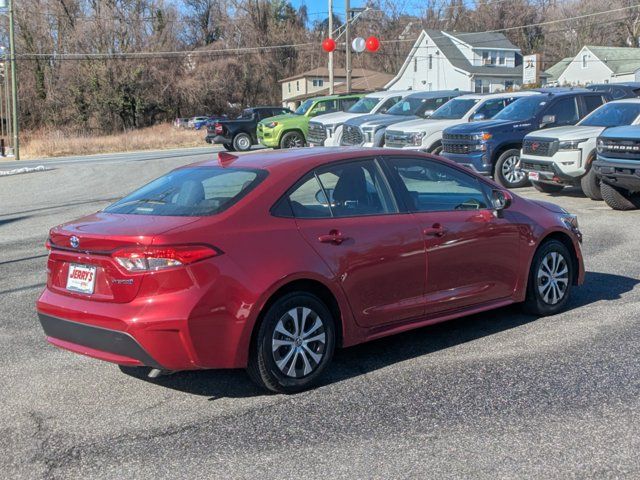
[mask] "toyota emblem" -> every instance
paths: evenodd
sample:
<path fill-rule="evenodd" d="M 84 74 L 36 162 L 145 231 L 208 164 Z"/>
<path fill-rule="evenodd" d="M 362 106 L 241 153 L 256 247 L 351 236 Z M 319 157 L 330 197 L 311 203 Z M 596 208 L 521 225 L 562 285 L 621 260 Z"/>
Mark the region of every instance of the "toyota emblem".
<path fill-rule="evenodd" d="M 71 236 L 70 239 L 70 243 L 71 247 L 76 248 L 78 248 L 80 243 L 79 239 L 75 236 Z"/>

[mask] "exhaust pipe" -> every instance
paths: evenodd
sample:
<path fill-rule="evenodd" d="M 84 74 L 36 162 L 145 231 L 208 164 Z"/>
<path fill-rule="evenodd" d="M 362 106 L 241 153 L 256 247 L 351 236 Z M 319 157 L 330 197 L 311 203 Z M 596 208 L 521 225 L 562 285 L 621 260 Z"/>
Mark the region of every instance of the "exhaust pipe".
<path fill-rule="evenodd" d="M 175 372 L 172 371 L 154 368 L 152 368 L 149 372 L 147 376 L 150 378 L 154 379 L 163 376 L 169 375 Z"/>

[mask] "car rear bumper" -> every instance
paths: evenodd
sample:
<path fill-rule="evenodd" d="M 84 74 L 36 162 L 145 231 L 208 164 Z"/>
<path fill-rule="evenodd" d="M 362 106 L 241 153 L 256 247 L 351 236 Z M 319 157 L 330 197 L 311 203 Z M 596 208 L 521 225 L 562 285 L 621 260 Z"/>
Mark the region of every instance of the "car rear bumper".
<path fill-rule="evenodd" d="M 246 367 L 251 324 L 245 319 L 239 319 L 227 307 L 212 312 L 212 306 L 203 306 L 201 301 L 190 293 L 191 289 L 175 293 L 138 298 L 128 303 L 112 303 L 72 297 L 45 288 L 37 302 L 37 312 L 48 342 L 59 347 L 106 361 L 126 366 L 146 366 L 174 371 L 185 370 L 228 368 L 242 368 Z M 225 286 L 216 284 L 215 291 L 225 291 Z M 206 299 L 210 297 L 210 291 L 202 291 Z"/>
<path fill-rule="evenodd" d="M 49 342 L 58 347 L 95 358 L 127 366 L 147 366 L 160 369 L 167 369 L 158 362 L 128 333 L 63 319 L 44 314 L 38 313 L 40 322 Z"/>

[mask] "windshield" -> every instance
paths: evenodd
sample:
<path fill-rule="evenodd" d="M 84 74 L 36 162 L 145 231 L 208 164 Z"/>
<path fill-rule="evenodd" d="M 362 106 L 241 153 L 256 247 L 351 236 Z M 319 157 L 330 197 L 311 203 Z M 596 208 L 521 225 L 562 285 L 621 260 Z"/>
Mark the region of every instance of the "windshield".
<path fill-rule="evenodd" d="M 524 97 L 516 100 L 510 104 L 493 117 L 493 119 L 502 120 L 511 120 L 522 121 L 530 119 L 535 116 L 538 110 L 544 106 L 547 102 L 547 95 L 534 95 L 532 96 Z"/>
<path fill-rule="evenodd" d="M 434 110 L 436 109 L 448 99 L 444 98 L 431 98 L 407 97 L 397 103 L 387 111 L 387 114 L 393 115 L 414 116 L 414 115 L 421 116 L 427 111 Z"/>
<path fill-rule="evenodd" d="M 350 113 L 367 113 L 371 112 L 376 105 L 381 101 L 381 99 L 369 97 L 363 97 L 356 103 L 352 107 L 347 110 Z"/>
<path fill-rule="evenodd" d="M 609 103 L 602 106 L 594 111 L 580 122 L 577 124 L 583 126 L 606 127 L 624 126 L 632 124 L 640 114 L 640 104 L 634 103 Z"/>
<path fill-rule="evenodd" d="M 438 109 L 431 115 L 430 119 L 459 119 L 463 117 L 475 104 L 479 102 L 479 99 L 452 99 Z"/>
<path fill-rule="evenodd" d="M 310 109 L 314 102 L 312 99 L 309 99 L 304 102 L 296 109 L 294 113 L 298 115 L 305 115 L 308 110 Z"/>
<path fill-rule="evenodd" d="M 216 214 L 232 206 L 265 178 L 267 173 L 261 170 L 239 169 L 215 167 L 199 167 L 175 170 L 155 180 L 117 202 L 107 207 L 104 211 L 109 213 L 168 216 L 202 216 Z"/>

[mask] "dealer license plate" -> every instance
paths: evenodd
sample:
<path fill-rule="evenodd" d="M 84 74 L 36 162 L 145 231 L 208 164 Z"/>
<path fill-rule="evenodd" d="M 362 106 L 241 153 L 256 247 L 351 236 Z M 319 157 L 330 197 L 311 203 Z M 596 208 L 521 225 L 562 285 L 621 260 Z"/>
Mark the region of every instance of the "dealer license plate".
<path fill-rule="evenodd" d="M 529 180 L 533 180 L 535 181 L 539 180 L 539 172 L 529 172 L 528 175 Z"/>
<path fill-rule="evenodd" d="M 68 274 L 67 282 L 66 286 L 67 290 L 88 294 L 92 294 L 94 290 L 96 274 L 96 267 L 77 264 L 70 264 Z"/>

